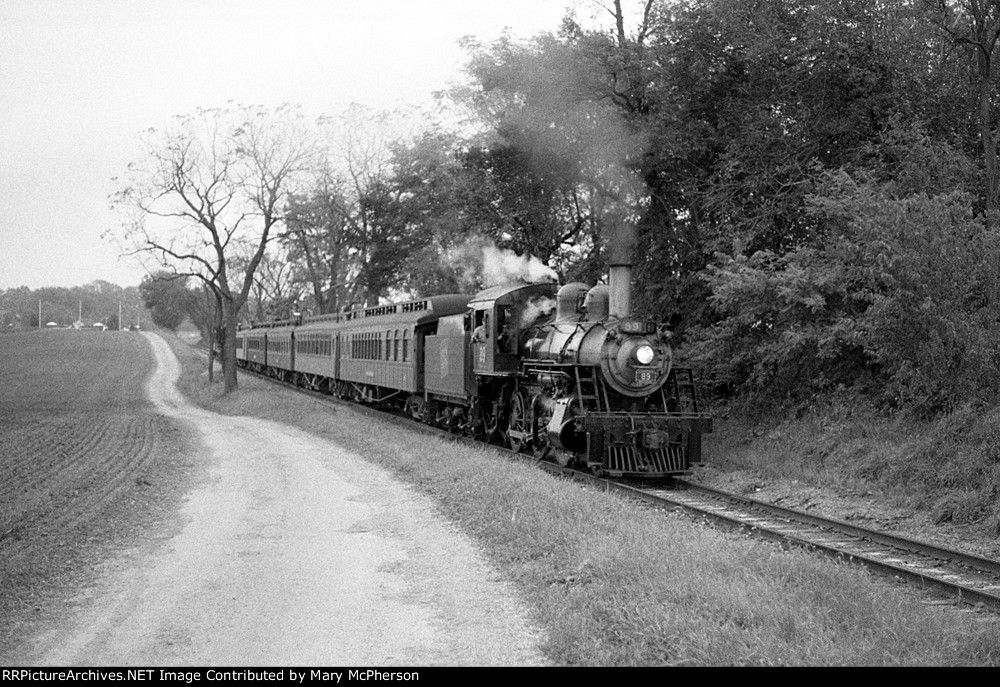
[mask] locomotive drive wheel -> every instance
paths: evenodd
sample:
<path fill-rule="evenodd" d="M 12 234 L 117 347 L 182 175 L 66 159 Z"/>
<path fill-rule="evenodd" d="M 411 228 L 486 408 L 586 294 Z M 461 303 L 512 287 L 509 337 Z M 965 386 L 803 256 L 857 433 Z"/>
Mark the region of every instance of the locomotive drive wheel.
<path fill-rule="evenodd" d="M 522 391 L 515 391 L 512 395 L 510 403 L 508 429 L 507 438 L 508 444 L 513 451 L 518 452 L 522 451 L 526 444 L 526 438 L 529 426 L 527 416 L 528 402 Z M 512 432 L 517 434 L 512 435 Z"/>

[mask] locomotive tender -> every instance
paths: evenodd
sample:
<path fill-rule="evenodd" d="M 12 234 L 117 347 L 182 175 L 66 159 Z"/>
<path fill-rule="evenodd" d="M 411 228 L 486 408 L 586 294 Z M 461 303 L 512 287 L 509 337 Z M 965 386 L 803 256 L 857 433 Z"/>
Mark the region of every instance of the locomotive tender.
<path fill-rule="evenodd" d="M 702 459 L 701 435 L 712 431 L 712 418 L 700 411 L 691 370 L 673 366 L 668 331 L 654 323 L 630 317 L 630 266 L 612 264 L 609 285 L 515 283 L 489 288 L 475 295 L 446 295 L 295 320 L 254 325 L 237 333 L 237 356 L 239 365 L 303 387 L 362 402 L 397 407 L 416 419 L 508 445 L 563 465 L 588 468 L 596 474 L 658 477 L 685 473 Z"/>

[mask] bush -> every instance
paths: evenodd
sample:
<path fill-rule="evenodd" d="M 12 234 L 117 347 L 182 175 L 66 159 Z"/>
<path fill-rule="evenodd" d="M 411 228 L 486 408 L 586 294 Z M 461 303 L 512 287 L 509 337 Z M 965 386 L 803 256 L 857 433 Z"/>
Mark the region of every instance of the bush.
<path fill-rule="evenodd" d="M 934 415 L 967 401 L 994 402 L 1000 389 L 997 359 L 1000 342 L 995 324 L 1000 318 L 1000 292 L 998 288 L 998 233 L 971 214 L 972 198 L 958 191 L 934 196 L 918 193 L 896 198 L 888 185 L 838 172 L 827 174 L 821 192 L 811 199 L 811 210 L 821 219 L 822 235 L 782 255 L 762 251 L 748 257 L 721 256 L 704 276 L 712 291 L 711 304 L 720 318 L 718 323 L 695 333 L 690 353 L 717 373 L 732 380 L 753 396 L 793 400 L 838 386 L 863 386 L 889 407 L 910 409 L 922 415 Z"/>

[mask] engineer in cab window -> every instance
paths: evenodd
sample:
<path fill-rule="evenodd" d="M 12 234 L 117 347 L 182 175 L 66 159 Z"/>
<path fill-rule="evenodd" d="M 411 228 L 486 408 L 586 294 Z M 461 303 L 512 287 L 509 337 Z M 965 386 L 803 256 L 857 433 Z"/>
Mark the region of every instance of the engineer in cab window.
<path fill-rule="evenodd" d="M 472 335 L 472 343 L 480 343 L 485 342 L 488 338 L 488 316 L 484 311 L 476 313 L 478 324 Z"/>

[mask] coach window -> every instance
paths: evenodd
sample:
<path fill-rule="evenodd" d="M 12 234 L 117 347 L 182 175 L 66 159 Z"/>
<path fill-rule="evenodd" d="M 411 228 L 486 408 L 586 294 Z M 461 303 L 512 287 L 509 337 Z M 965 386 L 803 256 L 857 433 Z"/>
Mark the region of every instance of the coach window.
<path fill-rule="evenodd" d="M 403 344 L 402 358 L 403 362 L 407 362 L 409 358 L 409 334 L 408 330 L 403 330 Z"/>
<path fill-rule="evenodd" d="M 400 346 L 399 337 L 399 329 L 394 330 L 393 343 L 393 361 L 399 361 L 399 350 Z"/>

